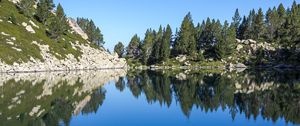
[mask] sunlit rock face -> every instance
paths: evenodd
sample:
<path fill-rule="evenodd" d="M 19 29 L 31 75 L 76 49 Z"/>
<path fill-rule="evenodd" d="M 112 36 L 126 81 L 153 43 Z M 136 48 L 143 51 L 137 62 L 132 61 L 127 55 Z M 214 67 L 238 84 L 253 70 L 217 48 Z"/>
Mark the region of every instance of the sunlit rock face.
<path fill-rule="evenodd" d="M 91 99 L 93 103 L 98 103 L 102 103 L 105 97 L 105 90 L 101 87 L 111 81 L 118 81 L 120 77 L 124 77 L 126 75 L 126 71 L 122 69 L 116 69 L 114 70 L 86 71 L 58 72 L 29 73 L 7 74 L 0 74 L 0 122 L 4 125 L 30 125 L 33 121 L 41 118 L 45 118 L 51 113 L 59 111 L 65 111 L 60 113 L 78 114 L 83 111 L 91 110 L 85 106 L 89 106 Z M 25 122 L 19 122 L 20 118 L 24 118 Z M 60 119 L 65 117 L 56 117 Z"/>

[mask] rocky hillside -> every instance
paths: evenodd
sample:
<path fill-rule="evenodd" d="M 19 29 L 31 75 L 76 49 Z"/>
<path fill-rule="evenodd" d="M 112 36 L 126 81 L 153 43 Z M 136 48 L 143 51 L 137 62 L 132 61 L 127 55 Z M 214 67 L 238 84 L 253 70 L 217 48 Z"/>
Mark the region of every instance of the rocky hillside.
<path fill-rule="evenodd" d="M 55 41 L 47 36 L 47 32 L 45 32 L 48 28 L 44 25 L 33 18 L 29 18 L 20 13 L 14 3 L 6 0 L 2 0 L 0 3 L 0 72 L 32 71 L 43 71 L 66 70 L 89 69 L 114 68 L 122 68 L 126 66 L 126 61 L 110 54 L 103 49 L 96 46 L 86 40 L 87 36 L 78 26 L 75 21 L 69 20 L 69 22 L 71 29 L 65 34 L 60 37 L 59 40 Z"/>

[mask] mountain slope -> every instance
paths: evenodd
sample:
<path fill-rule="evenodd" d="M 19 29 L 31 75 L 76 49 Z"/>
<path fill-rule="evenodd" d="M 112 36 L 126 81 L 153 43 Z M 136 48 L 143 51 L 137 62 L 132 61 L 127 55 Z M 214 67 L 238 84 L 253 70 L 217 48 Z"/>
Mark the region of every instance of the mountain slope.
<path fill-rule="evenodd" d="M 82 38 L 83 37 L 76 32 L 79 30 L 71 30 L 60 38 L 57 42 L 49 38 L 46 33 L 47 27 L 37 21 L 33 18 L 28 18 L 18 12 L 15 4 L 6 0 L 2 0 L 0 3 L 0 72 L 29 71 L 44 71 L 59 70 L 82 69 L 114 68 L 120 68 L 126 65 L 125 59 L 120 59 L 107 53 L 104 49 L 95 46 L 89 42 Z M 74 29 L 79 29 L 76 24 L 69 25 Z"/>

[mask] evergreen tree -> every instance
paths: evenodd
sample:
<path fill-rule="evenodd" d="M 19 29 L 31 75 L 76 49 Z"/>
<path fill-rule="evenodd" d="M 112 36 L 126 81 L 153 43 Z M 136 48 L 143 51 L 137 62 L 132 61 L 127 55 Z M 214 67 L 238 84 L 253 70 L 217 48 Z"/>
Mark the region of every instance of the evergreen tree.
<path fill-rule="evenodd" d="M 151 56 L 150 63 L 158 63 L 160 62 L 162 57 L 161 54 L 161 49 L 160 49 L 162 45 L 163 31 L 162 27 L 161 25 L 157 33 L 155 38 L 155 42 L 153 46 L 152 54 Z"/>
<path fill-rule="evenodd" d="M 246 39 L 246 35 L 247 37 L 246 33 L 249 25 L 247 24 L 249 24 L 249 20 L 244 16 L 241 24 L 239 27 L 238 32 L 239 30 L 237 37 L 239 39 Z"/>
<path fill-rule="evenodd" d="M 292 6 L 290 15 L 292 28 L 291 28 L 290 33 L 292 44 L 291 42 L 291 46 L 294 50 L 296 47 L 296 45 L 300 43 L 300 3 L 299 5 L 294 1 Z"/>
<path fill-rule="evenodd" d="M 49 27 L 49 31 L 48 31 L 50 35 L 50 37 L 57 40 L 57 39 L 61 37 L 60 36 L 64 34 L 68 31 L 69 27 L 66 16 L 62 7 L 60 4 L 58 4 L 56 12 L 56 16 L 52 16 L 50 20 Z"/>
<path fill-rule="evenodd" d="M 145 37 L 141 48 L 142 52 L 142 63 L 144 64 L 148 64 L 150 55 L 152 54 L 153 45 L 155 41 L 155 33 L 156 35 L 155 31 L 151 30 L 153 29 L 148 29 L 145 34 Z"/>
<path fill-rule="evenodd" d="M 122 42 L 118 42 L 115 46 L 114 48 L 114 52 L 117 53 L 120 58 L 123 57 L 124 53 L 125 49 L 124 51 L 124 46 Z"/>
<path fill-rule="evenodd" d="M 216 38 L 218 42 L 215 48 L 216 58 L 220 60 L 221 59 L 226 58 L 234 53 L 234 52 L 236 45 L 236 40 L 235 42 L 236 34 L 236 30 L 234 25 L 229 26 L 228 22 L 226 20 L 222 28 L 221 32 L 219 32 L 216 36 Z"/>
<path fill-rule="evenodd" d="M 262 40 L 264 28 L 264 15 L 261 8 L 257 11 L 259 12 L 257 14 L 254 18 L 253 27 L 253 31 L 254 35 L 252 39 L 258 40 Z"/>
<path fill-rule="evenodd" d="M 171 25 L 167 25 L 166 29 L 163 34 L 161 48 L 160 47 L 161 51 L 161 56 L 163 61 L 166 61 L 169 57 L 171 52 L 170 49 L 170 44 L 172 40 L 172 30 L 170 26 Z"/>
<path fill-rule="evenodd" d="M 191 55 L 196 53 L 196 43 L 195 34 L 195 30 L 192 18 L 190 13 L 188 13 L 185 17 L 181 25 L 181 27 L 179 33 L 178 33 L 179 35 L 175 43 L 175 50 L 177 54 L 189 54 Z"/>
<path fill-rule="evenodd" d="M 95 42 L 97 46 L 102 47 L 105 43 L 103 40 L 103 34 L 102 34 L 100 29 L 98 28 L 100 27 L 97 27 L 94 34 L 95 34 Z"/>
<path fill-rule="evenodd" d="M 21 0 L 20 3 L 17 4 L 17 6 L 22 14 L 23 14 L 27 17 L 32 17 L 34 13 L 35 9 L 33 7 L 34 3 L 35 5 L 35 0 Z"/>
<path fill-rule="evenodd" d="M 103 38 L 103 34 L 101 32 L 100 28 L 96 26 L 93 20 L 86 19 L 84 18 L 77 18 L 77 23 L 82 30 L 86 33 L 88 37 L 88 41 L 89 41 L 98 46 L 102 47 L 105 43 Z"/>
<path fill-rule="evenodd" d="M 232 23 L 236 30 L 237 35 L 239 34 L 239 30 L 238 32 L 239 28 L 238 30 L 241 21 L 241 17 L 240 16 L 239 11 L 240 10 L 236 9 L 235 13 L 232 19 L 234 21 Z"/>
<path fill-rule="evenodd" d="M 50 17 L 51 13 L 51 12 L 55 6 L 53 2 L 53 0 L 39 0 L 38 4 L 37 5 L 37 10 L 36 14 L 37 20 L 39 20 L 41 23 L 46 24 L 47 19 Z"/>
<path fill-rule="evenodd" d="M 279 25 L 280 21 L 279 16 L 276 9 L 277 8 L 273 8 L 273 10 L 269 9 L 266 14 L 266 28 L 265 37 L 268 42 L 275 42 L 277 41 L 275 37 L 276 37 L 278 28 L 279 28 Z"/>
<path fill-rule="evenodd" d="M 135 59 L 139 57 L 140 53 L 140 48 L 139 50 L 140 44 L 140 39 L 136 33 L 132 38 L 127 48 L 127 56 L 128 58 L 132 58 Z"/>

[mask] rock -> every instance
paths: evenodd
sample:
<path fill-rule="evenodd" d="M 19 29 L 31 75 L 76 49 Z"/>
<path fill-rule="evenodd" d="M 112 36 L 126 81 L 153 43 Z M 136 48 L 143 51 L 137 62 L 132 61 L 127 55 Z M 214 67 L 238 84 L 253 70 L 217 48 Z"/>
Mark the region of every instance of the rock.
<path fill-rule="evenodd" d="M 22 23 L 21 25 L 25 27 L 27 26 L 27 23 L 23 22 Z"/>
<path fill-rule="evenodd" d="M 28 22 L 33 26 L 37 28 L 39 28 L 39 26 L 38 26 L 31 20 Z"/>
<path fill-rule="evenodd" d="M 239 51 L 243 48 L 243 45 L 239 44 L 238 44 L 236 49 Z"/>
<path fill-rule="evenodd" d="M 23 50 L 15 47 L 12 47 L 12 49 L 17 50 L 15 51 L 21 52 Z"/>
<path fill-rule="evenodd" d="M 33 108 L 32 107 L 31 113 L 30 111 L 29 115 L 32 116 L 38 112 L 41 107 L 39 104 L 38 106 L 37 106 Z"/>
<path fill-rule="evenodd" d="M 34 29 L 30 26 L 32 25 L 28 25 L 27 27 L 26 25 L 26 30 L 31 33 L 35 33 Z"/>
<path fill-rule="evenodd" d="M 235 84 L 236 89 L 241 89 L 242 87 L 243 86 L 238 83 Z"/>
<path fill-rule="evenodd" d="M 72 30 L 73 30 L 78 34 L 84 39 L 87 40 L 88 38 L 87 34 L 82 30 L 74 19 L 70 18 L 68 18 L 69 25 L 71 26 Z"/>
<path fill-rule="evenodd" d="M 11 35 L 4 33 L 6 32 L 2 32 L 0 33 L 5 36 L 9 36 Z"/>
<path fill-rule="evenodd" d="M 180 62 L 184 62 L 187 58 L 186 59 L 186 55 L 180 55 L 175 58 L 175 59 Z"/>
<path fill-rule="evenodd" d="M 247 68 L 247 66 L 241 63 L 239 63 L 234 66 L 237 68 Z"/>
<path fill-rule="evenodd" d="M 16 37 L 11 37 L 11 40 L 16 41 Z"/>
<path fill-rule="evenodd" d="M 8 0 L 14 3 L 15 4 L 19 3 L 21 1 L 19 0 Z"/>
<path fill-rule="evenodd" d="M 236 39 L 237 44 L 238 43 L 242 43 L 243 42 L 239 39 Z"/>
<path fill-rule="evenodd" d="M 246 46 L 247 45 L 249 44 L 249 40 L 242 40 L 242 44 L 243 42 Z"/>
<path fill-rule="evenodd" d="M 7 42 L 6 43 L 10 45 L 14 45 L 14 43 L 9 41 Z"/>
<path fill-rule="evenodd" d="M 257 42 L 255 40 L 249 39 L 248 38 L 249 43 L 256 44 Z"/>
<path fill-rule="evenodd" d="M 0 22 L 3 22 L 2 18 L 1 20 L 0 18 Z"/>

